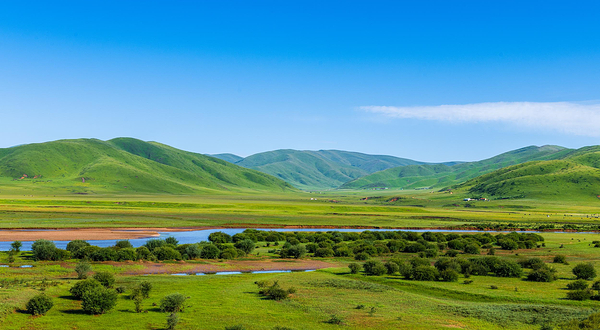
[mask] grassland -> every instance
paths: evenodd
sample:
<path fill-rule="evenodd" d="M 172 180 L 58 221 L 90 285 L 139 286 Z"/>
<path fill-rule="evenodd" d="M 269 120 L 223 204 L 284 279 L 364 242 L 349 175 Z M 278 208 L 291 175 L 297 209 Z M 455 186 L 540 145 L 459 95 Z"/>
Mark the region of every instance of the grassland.
<path fill-rule="evenodd" d="M 154 263 L 140 262 L 122 263 L 118 265 L 98 262 L 92 264 L 94 271 L 110 271 L 117 275 L 117 286 L 125 286 L 128 291 L 120 295 L 116 307 L 105 315 L 91 316 L 81 312 L 80 302 L 71 298 L 68 290 L 75 282 L 74 261 L 60 262 L 35 262 L 27 259 L 28 253 L 23 253 L 14 265 L 33 264 L 34 268 L 0 268 L 0 276 L 3 286 L 0 290 L 0 326 L 5 329 L 116 329 L 125 327 L 133 329 L 164 329 L 167 314 L 162 312 L 155 306 L 165 294 L 180 292 L 188 296 L 178 329 L 219 329 L 240 324 L 247 329 L 272 329 L 277 326 L 299 329 L 540 329 L 542 325 L 556 325 L 572 318 L 584 318 L 597 308 L 597 301 L 566 301 L 566 284 L 572 280 L 571 267 L 580 262 L 591 262 L 599 267 L 600 249 L 589 246 L 600 234 L 546 233 L 544 248 L 512 252 L 500 251 L 502 258 L 516 259 L 538 255 L 546 262 L 551 262 L 551 256 L 559 253 L 567 257 L 569 265 L 553 264 L 558 271 L 559 280 L 549 283 L 528 282 L 518 278 L 502 278 L 487 276 L 471 276 L 472 284 L 464 284 L 464 276 L 454 283 L 409 281 L 397 276 L 368 276 L 364 274 L 351 275 L 344 265 L 355 261 L 349 258 L 314 258 L 334 263 L 340 266 L 306 273 L 258 274 L 193 276 L 152 275 L 148 276 L 128 275 L 152 267 Z M 255 282 L 260 280 L 279 281 L 280 285 L 297 289 L 290 299 L 279 301 L 269 300 L 259 295 Z M 54 298 L 55 306 L 46 316 L 34 317 L 23 312 L 22 308 L 28 299 L 41 291 Z M 137 282 L 149 280 L 154 288 L 149 299 L 145 300 L 143 307 L 148 313 L 134 313 L 134 304 L 128 297 L 128 292 Z M 333 314 L 344 320 L 342 326 L 327 323 Z M 223 270 L 232 270 L 228 262 L 209 261 Z M 261 258 L 275 258 L 260 247 Z M 6 262 L 7 253 L 0 253 L 0 262 Z M 257 256 L 250 256 L 246 262 L 256 262 Z M 411 254 L 399 254 L 403 258 L 409 258 Z M 385 261 L 390 255 L 377 258 Z"/>

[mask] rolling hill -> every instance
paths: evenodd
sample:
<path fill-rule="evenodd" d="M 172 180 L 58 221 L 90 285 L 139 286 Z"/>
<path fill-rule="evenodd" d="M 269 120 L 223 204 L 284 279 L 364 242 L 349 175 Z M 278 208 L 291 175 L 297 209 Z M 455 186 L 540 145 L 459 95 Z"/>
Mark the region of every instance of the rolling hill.
<path fill-rule="evenodd" d="M 231 163 L 235 163 L 240 161 L 244 159 L 243 157 L 238 156 L 234 154 L 228 153 L 224 153 L 220 154 L 208 154 L 208 156 L 214 157 Z"/>
<path fill-rule="evenodd" d="M 529 161 L 559 159 L 570 153 L 572 150 L 557 146 L 531 146 L 507 152 L 488 159 L 451 165 L 443 164 L 418 164 L 392 168 L 385 170 L 350 181 L 340 186 L 340 189 L 363 189 L 387 187 L 392 188 L 402 188 L 406 189 L 427 187 L 440 188 L 464 182 L 481 175 L 507 166 L 524 163 Z"/>
<path fill-rule="evenodd" d="M 62 140 L 44 143 L 23 145 L 10 148 L 0 149 L 0 189 L 28 192 L 43 191 L 54 191 L 83 194 L 101 192 L 187 194 L 228 191 L 245 192 L 287 191 L 295 189 L 284 181 L 254 170 L 244 168 L 216 158 L 180 150 L 155 142 L 146 142 L 130 138 L 119 138 L 107 141 L 92 139 Z"/>
<path fill-rule="evenodd" d="M 277 177 L 289 183 L 298 188 L 309 190 L 331 189 L 336 188 L 348 181 L 379 171 L 398 166 L 424 164 L 418 161 L 390 156 L 378 155 L 370 155 L 361 153 L 333 150 L 304 151 L 285 149 L 254 154 L 234 163 L 243 167 L 257 170 Z"/>
<path fill-rule="evenodd" d="M 529 162 L 500 169 L 465 182 L 455 187 L 456 189 L 463 190 L 475 195 L 488 196 L 498 198 L 511 198 L 518 197 L 567 200 L 596 199 L 600 197 L 600 145 L 578 149 L 570 152 L 561 159 L 556 160 L 538 161 Z"/>

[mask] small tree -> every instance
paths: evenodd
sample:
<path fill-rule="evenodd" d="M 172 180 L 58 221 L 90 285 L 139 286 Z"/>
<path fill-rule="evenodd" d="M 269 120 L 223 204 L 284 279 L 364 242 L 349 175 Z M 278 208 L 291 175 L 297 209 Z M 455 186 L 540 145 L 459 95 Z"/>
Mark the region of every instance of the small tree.
<path fill-rule="evenodd" d="M 75 270 L 79 279 L 85 279 L 87 278 L 87 274 L 91 271 L 91 267 L 90 264 L 84 261 L 81 261 L 76 265 Z"/>
<path fill-rule="evenodd" d="M 177 325 L 179 321 L 179 317 L 177 313 L 171 313 L 167 318 L 167 329 L 170 330 L 174 330 Z"/>
<path fill-rule="evenodd" d="M 143 311 L 142 307 L 143 297 L 140 295 L 135 295 L 133 298 L 135 307 L 135 311 L 136 313 L 140 313 Z"/>
<path fill-rule="evenodd" d="M 53 303 L 52 299 L 44 294 L 38 294 L 29 300 L 26 305 L 26 309 L 30 314 L 35 315 L 44 315 L 53 307 Z"/>
<path fill-rule="evenodd" d="M 17 240 L 18 241 L 14 241 L 11 245 L 11 249 L 15 252 L 19 253 L 22 246 L 22 242 Z"/>
<path fill-rule="evenodd" d="M 387 274 L 392 275 L 398 272 L 399 272 L 400 268 L 397 263 L 390 261 L 389 261 L 385 263 L 385 266 L 387 270 Z"/>
<path fill-rule="evenodd" d="M 215 259 L 219 257 L 221 250 L 213 244 L 209 244 L 204 246 L 201 252 L 200 257 L 204 259 Z"/>
<path fill-rule="evenodd" d="M 567 289 L 572 290 L 584 290 L 588 288 L 589 284 L 584 280 L 577 280 L 567 284 Z"/>
<path fill-rule="evenodd" d="M 440 279 L 441 281 L 450 282 L 454 282 L 458 281 L 459 275 L 459 274 L 456 270 L 452 269 L 449 268 L 440 272 Z"/>
<path fill-rule="evenodd" d="M 112 309 L 116 305 L 117 299 L 117 293 L 107 288 L 103 287 L 97 287 L 88 291 L 84 292 L 82 299 L 82 307 L 84 311 L 93 314 L 103 314 Z"/>
<path fill-rule="evenodd" d="M 113 274 L 108 272 L 98 272 L 93 275 L 93 278 L 103 285 L 104 287 L 108 288 L 112 288 L 115 282 L 115 279 Z"/>
<path fill-rule="evenodd" d="M 143 298 L 149 298 L 149 295 L 153 287 L 151 283 L 147 281 L 144 281 L 139 284 L 140 292 Z"/>
<path fill-rule="evenodd" d="M 567 260 L 566 262 L 566 257 L 563 255 L 557 255 L 553 258 L 553 262 L 556 263 L 568 264 Z"/>
<path fill-rule="evenodd" d="M 54 260 L 56 252 L 57 249 L 54 243 L 47 240 L 41 239 L 35 241 L 32 245 L 32 251 L 34 259 L 39 260 Z"/>
<path fill-rule="evenodd" d="M 122 249 L 127 248 L 133 248 L 133 246 L 130 242 L 129 240 L 120 240 L 116 242 L 115 247 Z"/>
<path fill-rule="evenodd" d="M 365 262 L 363 266 L 363 267 L 365 271 L 368 275 L 373 275 L 380 276 L 386 274 L 387 270 L 383 263 L 379 261 L 375 260 L 368 260 L 370 261 Z"/>
<path fill-rule="evenodd" d="M 185 296 L 179 293 L 174 293 L 168 295 L 161 299 L 160 308 L 163 312 L 177 313 L 178 312 L 183 311 L 186 298 Z"/>
<path fill-rule="evenodd" d="M 591 280 L 596 277 L 596 272 L 594 266 L 590 263 L 580 263 L 574 267 L 572 271 L 574 275 L 575 275 L 577 279 Z"/>
<path fill-rule="evenodd" d="M 352 263 L 348 266 L 349 268 L 351 273 L 354 274 L 358 274 L 362 268 L 362 266 L 360 264 L 356 263 Z"/>
<path fill-rule="evenodd" d="M 178 241 L 175 237 L 171 236 L 165 239 L 166 244 L 168 244 L 172 245 L 177 246 L 179 242 Z"/>

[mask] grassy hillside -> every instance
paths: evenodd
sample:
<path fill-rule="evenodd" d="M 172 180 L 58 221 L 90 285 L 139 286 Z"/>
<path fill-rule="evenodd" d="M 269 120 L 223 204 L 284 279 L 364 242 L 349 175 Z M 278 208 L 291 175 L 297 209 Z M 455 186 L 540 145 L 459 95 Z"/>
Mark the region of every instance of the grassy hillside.
<path fill-rule="evenodd" d="M 518 197 L 568 200 L 597 199 L 600 194 L 600 146 L 587 147 L 571 152 L 561 160 L 556 160 L 529 162 L 504 168 L 468 181 L 457 187 L 474 194 L 499 198 Z"/>
<path fill-rule="evenodd" d="M 303 151 L 285 149 L 256 154 L 243 159 L 235 164 L 248 168 L 255 169 L 282 179 L 299 188 L 306 189 L 328 189 L 335 188 L 351 180 L 392 167 L 419 164 L 423 164 L 420 162 L 391 156 L 373 155 L 335 150 Z"/>
<path fill-rule="evenodd" d="M 243 157 L 238 156 L 234 154 L 228 153 L 223 153 L 221 154 L 217 154 L 207 155 L 209 156 L 223 160 L 231 163 L 235 163 L 240 161 L 244 159 Z"/>
<path fill-rule="evenodd" d="M 398 188 L 413 188 L 430 187 L 439 188 L 464 182 L 478 176 L 504 167 L 529 161 L 540 160 L 558 159 L 562 158 L 573 150 L 557 146 L 531 146 L 504 153 L 494 157 L 480 161 L 455 164 L 450 166 L 445 164 L 432 164 L 412 165 L 401 167 L 397 167 L 378 172 L 343 184 L 340 188 L 345 189 L 364 189 L 381 187 Z"/>
<path fill-rule="evenodd" d="M 4 192 L 8 190 L 26 193 L 42 192 L 51 193 L 89 193 L 108 192 L 186 194 L 205 192 L 232 191 L 280 191 L 293 189 L 287 183 L 257 171 L 249 170 L 215 158 L 180 150 L 154 142 L 146 142 L 129 138 L 119 138 L 108 141 L 89 139 L 65 140 L 0 149 L 0 189 Z"/>

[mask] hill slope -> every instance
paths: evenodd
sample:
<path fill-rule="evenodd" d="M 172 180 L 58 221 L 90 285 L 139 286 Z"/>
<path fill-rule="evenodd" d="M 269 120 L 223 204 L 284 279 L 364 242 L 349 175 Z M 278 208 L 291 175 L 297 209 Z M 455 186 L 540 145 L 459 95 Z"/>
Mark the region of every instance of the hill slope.
<path fill-rule="evenodd" d="M 480 161 L 455 164 L 451 166 L 444 164 L 432 164 L 412 165 L 401 167 L 397 167 L 378 172 L 343 184 L 340 188 L 345 189 L 364 189 L 380 187 L 399 188 L 413 188 L 428 187 L 439 188 L 464 182 L 478 176 L 504 167 L 529 161 L 537 160 L 560 159 L 572 150 L 557 146 L 531 146 L 504 153 L 494 157 Z"/>
<path fill-rule="evenodd" d="M 108 141 L 93 139 L 64 140 L 0 149 L 0 185 L 3 189 L 14 188 L 30 191 L 44 190 L 77 193 L 110 192 L 128 192 L 180 194 L 226 191 L 281 191 L 294 189 L 289 185 L 278 179 L 257 171 L 246 169 L 212 157 L 180 150 L 156 142 L 146 142 L 129 138 L 118 138 Z"/>
<path fill-rule="evenodd" d="M 231 163 L 235 163 L 240 161 L 244 159 L 243 157 L 235 155 L 236 154 L 227 153 L 224 153 L 220 154 L 209 154 L 206 156 L 214 157 Z"/>
<path fill-rule="evenodd" d="M 246 168 L 254 169 L 277 177 L 301 189 L 328 189 L 335 188 L 346 182 L 387 168 L 417 164 L 422 164 L 421 162 L 390 156 L 361 154 L 363 153 L 332 150 L 306 151 L 284 149 L 255 154 L 235 163 Z"/>
<path fill-rule="evenodd" d="M 587 199 L 597 199 L 600 194 L 600 146 L 592 146 L 579 149 L 571 152 L 562 159 L 558 160 L 539 161 L 529 162 L 504 168 L 470 180 L 456 187 L 461 190 L 465 190 L 472 194 L 488 196 L 498 198 L 519 197 L 570 200 Z"/>

